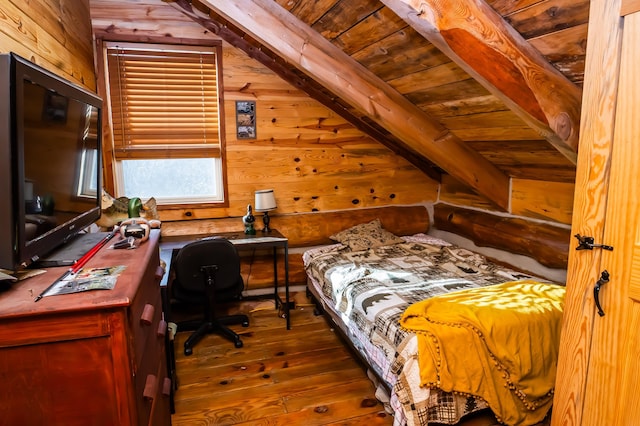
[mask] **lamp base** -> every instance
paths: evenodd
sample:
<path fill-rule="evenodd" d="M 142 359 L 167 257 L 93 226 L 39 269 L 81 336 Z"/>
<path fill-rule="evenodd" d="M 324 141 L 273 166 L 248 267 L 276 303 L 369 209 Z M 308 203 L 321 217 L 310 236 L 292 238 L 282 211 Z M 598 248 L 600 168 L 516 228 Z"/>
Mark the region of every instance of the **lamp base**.
<path fill-rule="evenodd" d="M 268 211 L 265 211 L 263 217 L 264 228 L 263 228 L 262 232 L 267 233 L 271 231 L 271 229 L 269 226 L 270 222 L 270 218 L 268 214 Z"/>

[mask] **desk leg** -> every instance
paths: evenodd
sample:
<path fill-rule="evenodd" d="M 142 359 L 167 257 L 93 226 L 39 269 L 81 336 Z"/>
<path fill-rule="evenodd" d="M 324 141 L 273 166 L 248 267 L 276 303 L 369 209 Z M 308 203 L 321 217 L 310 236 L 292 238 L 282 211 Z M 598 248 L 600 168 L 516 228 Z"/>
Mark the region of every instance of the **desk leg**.
<path fill-rule="evenodd" d="M 285 278 L 285 299 L 283 303 L 278 293 L 278 284 L 277 261 L 277 247 L 273 247 L 274 277 L 274 297 L 276 309 L 282 307 L 285 317 L 287 330 L 290 330 L 290 319 L 289 286 L 289 276 L 288 253 L 288 245 L 284 245 L 284 256 Z"/>
<path fill-rule="evenodd" d="M 284 255 L 285 277 L 285 303 L 286 323 L 286 327 L 288 331 L 290 328 L 290 313 L 289 290 L 289 277 L 288 254 L 288 244 L 285 244 L 284 249 Z"/>
<path fill-rule="evenodd" d="M 274 293 L 275 307 L 277 311 L 281 305 L 281 301 L 279 297 L 278 290 L 278 284 L 277 261 L 277 247 L 273 246 L 273 260 L 274 282 Z"/>

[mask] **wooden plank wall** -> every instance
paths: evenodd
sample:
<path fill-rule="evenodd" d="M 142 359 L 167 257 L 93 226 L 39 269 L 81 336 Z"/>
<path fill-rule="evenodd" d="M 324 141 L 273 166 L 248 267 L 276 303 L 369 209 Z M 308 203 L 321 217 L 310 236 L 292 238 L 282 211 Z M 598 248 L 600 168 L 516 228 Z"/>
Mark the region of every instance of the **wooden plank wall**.
<path fill-rule="evenodd" d="M 247 204 L 253 204 L 254 190 L 274 188 L 278 208 L 272 215 L 343 210 L 392 205 L 412 205 L 436 201 L 438 184 L 411 165 L 407 160 L 394 154 L 382 145 L 368 137 L 331 111 L 281 79 L 271 71 L 229 44 L 223 42 L 223 84 L 229 208 L 164 208 L 160 213 L 162 221 L 239 217 L 246 213 Z M 219 38 L 163 2 L 139 0 L 118 5 L 100 2 L 92 6 L 92 17 L 97 38 L 174 42 L 185 40 L 210 40 Z M 237 139 L 235 132 L 235 104 L 237 100 L 256 101 L 257 140 Z"/>
<path fill-rule="evenodd" d="M 35 0 L 28 1 L 18 0 L 3 0 L 0 4 L 0 53 L 14 52 L 63 77 L 94 91 L 96 87 L 91 24 L 89 8 L 89 0 L 79 0 L 63 2 L 59 1 Z"/>
<path fill-rule="evenodd" d="M 512 178 L 511 189 L 511 209 L 510 213 L 516 217 L 531 218 L 570 225 L 573 211 L 574 183 Z M 449 176 L 443 176 L 439 197 L 439 201 L 466 207 L 470 207 L 492 211 L 498 211 L 490 201 L 479 195 Z"/>

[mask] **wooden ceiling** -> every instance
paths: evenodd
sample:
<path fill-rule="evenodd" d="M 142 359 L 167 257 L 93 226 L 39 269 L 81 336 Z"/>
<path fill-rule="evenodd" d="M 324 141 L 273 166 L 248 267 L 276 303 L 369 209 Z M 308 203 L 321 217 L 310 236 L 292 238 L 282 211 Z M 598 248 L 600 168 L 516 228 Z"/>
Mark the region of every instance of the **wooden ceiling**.
<path fill-rule="evenodd" d="M 293 84 L 335 111 L 433 177 L 447 173 L 506 210 L 508 205 L 509 178 L 570 182 L 574 181 L 589 7 L 589 0 L 178 0 L 170 2 L 175 8 L 269 67 Z"/>

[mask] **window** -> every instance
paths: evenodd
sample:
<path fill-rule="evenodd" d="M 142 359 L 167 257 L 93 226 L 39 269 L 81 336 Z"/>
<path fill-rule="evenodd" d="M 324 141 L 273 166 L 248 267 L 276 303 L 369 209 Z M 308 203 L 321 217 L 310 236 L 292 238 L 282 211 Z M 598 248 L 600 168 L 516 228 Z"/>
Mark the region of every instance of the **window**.
<path fill-rule="evenodd" d="M 161 204 L 224 202 L 224 185 L 223 166 L 224 152 L 223 133 L 220 128 L 221 119 L 218 72 L 220 61 L 219 46 L 184 46 L 106 42 L 107 67 L 116 171 L 117 194 L 130 197 L 155 198 Z"/>
<path fill-rule="evenodd" d="M 81 167 L 76 193 L 77 197 L 91 198 L 95 199 L 98 189 L 96 186 L 96 180 L 95 176 L 98 171 L 98 158 L 97 149 L 83 148 L 80 161 Z"/>
<path fill-rule="evenodd" d="M 98 162 L 98 150 L 97 145 L 98 141 L 99 121 L 97 108 L 88 105 L 83 116 L 85 121 L 81 136 L 82 146 L 79 170 L 77 174 L 76 195 L 80 197 L 95 199 L 98 192 L 96 174 L 99 173 Z"/>

